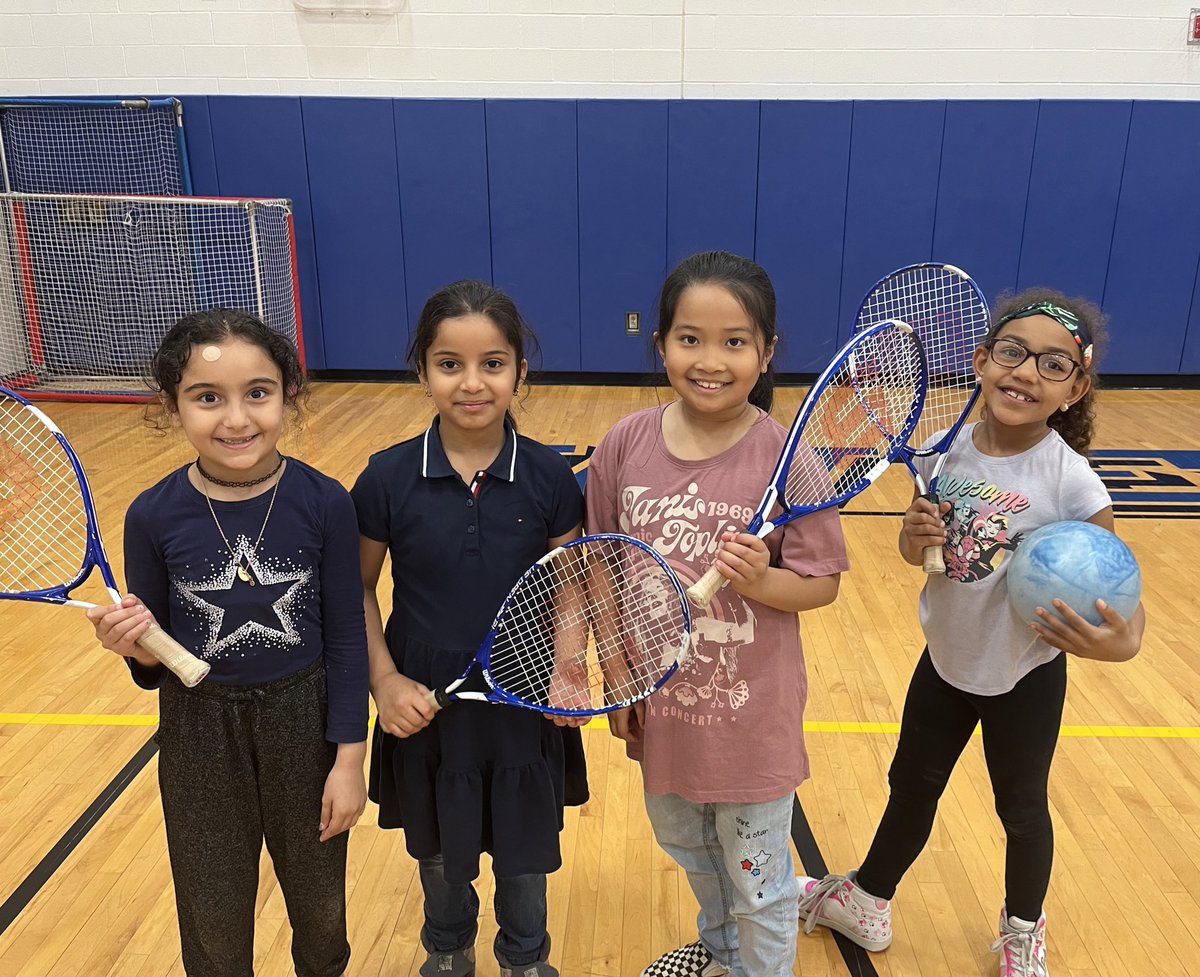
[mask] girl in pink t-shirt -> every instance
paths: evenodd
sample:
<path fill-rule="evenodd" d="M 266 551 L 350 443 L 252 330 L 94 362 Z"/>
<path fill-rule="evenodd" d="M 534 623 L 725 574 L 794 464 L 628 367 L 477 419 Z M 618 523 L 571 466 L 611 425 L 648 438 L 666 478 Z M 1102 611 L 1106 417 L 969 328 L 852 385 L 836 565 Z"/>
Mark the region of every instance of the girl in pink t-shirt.
<path fill-rule="evenodd" d="M 587 492 L 588 532 L 622 531 L 652 544 L 690 586 L 714 563 L 729 582 L 694 623 L 692 654 L 665 688 L 642 704 L 609 715 L 610 729 L 642 763 L 648 815 L 660 845 L 684 868 L 700 906 L 697 941 L 664 955 L 644 969 L 642 977 L 783 977 L 791 974 L 796 949 L 798 889 L 788 846 L 794 790 L 809 774 L 801 727 L 807 687 L 797 612 L 832 603 L 848 564 L 836 508 L 812 514 L 761 540 L 742 531 L 754 513 L 786 438 L 786 430 L 768 415 L 773 395 L 771 364 L 776 342 L 774 290 L 764 270 L 752 261 L 724 252 L 708 252 L 687 259 L 669 275 L 662 289 L 656 347 L 678 399 L 621 420 L 605 437 L 590 461 Z"/>

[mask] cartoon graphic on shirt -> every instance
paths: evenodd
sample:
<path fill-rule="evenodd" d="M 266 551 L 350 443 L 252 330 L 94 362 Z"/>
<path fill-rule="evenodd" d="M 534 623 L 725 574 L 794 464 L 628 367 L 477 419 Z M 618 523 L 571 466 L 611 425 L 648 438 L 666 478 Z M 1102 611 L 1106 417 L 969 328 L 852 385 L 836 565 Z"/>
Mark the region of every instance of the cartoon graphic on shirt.
<path fill-rule="evenodd" d="M 985 579 L 1001 567 L 1026 535 L 1020 531 L 1010 531 L 1010 515 L 1024 510 L 1029 504 L 1028 497 L 998 489 L 995 485 L 966 482 L 953 476 L 943 476 L 940 492 L 953 505 L 947 516 L 947 540 L 944 551 L 947 576 L 959 582 L 970 583 Z"/>
<path fill-rule="evenodd" d="M 721 535 L 727 531 L 740 532 L 753 516 L 751 507 L 700 498 L 698 485 L 693 482 L 680 494 L 656 498 L 648 486 L 628 486 L 623 489 L 618 519 L 618 529 L 653 546 L 685 580 L 693 575 L 692 566 L 706 568 L 721 546 Z M 738 677 L 738 650 L 755 641 L 756 619 L 749 605 L 729 587 L 715 599 L 708 612 L 693 619 L 692 649 L 671 683 L 660 693 L 685 708 L 705 704 L 709 709 L 718 711 L 712 722 L 745 705 L 752 693 L 747 682 Z"/>
<path fill-rule="evenodd" d="M 722 606 L 736 613 L 739 605 L 746 618 L 741 621 L 720 619 L 708 616 L 698 616 L 693 622 L 692 651 L 680 674 L 670 688 L 670 694 L 683 705 L 694 705 L 700 700 L 711 700 L 717 708 L 729 707 L 735 711 L 748 701 L 750 693 L 747 682 L 738 678 L 738 648 L 754 642 L 756 620 L 752 609 L 734 593 L 732 600 L 722 599 Z"/>
<path fill-rule="evenodd" d="M 302 639 L 296 628 L 296 620 L 305 602 L 312 596 L 308 586 L 313 574 L 312 568 L 298 569 L 287 560 L 262 560 L 247 537 L 239 536 L 233 543 L 233 552 L 206 578 L 194 582 L 172 577 L 172 584 L 183 600 L 207 624 L 207 635 L 197 653 L 205 660 L 239 651 L 245 655 L 247 641 L 259 646 L 285 648 L 299 644 Z M 238 578 L 238 568 L 247 565 L 258 585 L 252 588 Z M 209 602 L 201 594 L 223 592 L 222 606 Z"/>

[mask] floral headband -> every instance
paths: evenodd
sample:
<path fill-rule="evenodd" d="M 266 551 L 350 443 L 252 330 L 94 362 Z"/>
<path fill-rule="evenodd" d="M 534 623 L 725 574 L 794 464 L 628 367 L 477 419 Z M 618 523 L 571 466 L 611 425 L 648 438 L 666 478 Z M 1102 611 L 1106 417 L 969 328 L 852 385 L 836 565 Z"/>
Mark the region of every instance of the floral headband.
<path fill-rule="evenodd" d="M 1005 315 L 996 322 L 992 332 L 996 333 L 1005 324 L 1013 320 L 1039 315 L 1045 315 L 1060 323 L 1070 334 L 1082 352 L 1084 369 L 1091 365 L 1093 350 L 1092 338 L 1085 324 L 1073 313 L 1061 307 L 1048 302 L 1041 302 L 1018 309 Z"/>

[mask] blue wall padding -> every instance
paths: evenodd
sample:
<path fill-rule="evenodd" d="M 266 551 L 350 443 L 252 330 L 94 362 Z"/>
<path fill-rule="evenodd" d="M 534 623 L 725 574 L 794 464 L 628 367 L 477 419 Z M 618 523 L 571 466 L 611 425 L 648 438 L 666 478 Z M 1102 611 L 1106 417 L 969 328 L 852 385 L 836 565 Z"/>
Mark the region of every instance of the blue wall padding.
<path fill-rule="evenodd" d="M 1185 333 L 1180 326 L 1189 319 L 1200 248 L 1200 201 L 1196 183 L 1200 170 L 1200 104 L 1193 102 L 1134 102 L 1134 106 L 1103 301 L 1107 313 L 1123 327 L 1114 334 L 1106 365 L 1115 373 L 1162 372 L 1158 364 L 1176 364 L 1169 372 L 1183 369 Z"/>
<path fill-rule="evenodd" d="M 492 281 L 491 227 L 488 199 L 488 172 L 485 103 L 481 100 L 397 100 L 389 103 L 394 110 L 400 200 L 404 231 L 403 269 L 408 293 L 408 328 L 411 335 L 428 296 L 450 282 L 470 278 Z"/>
<path fill-rule="evenodd" d="M 294 202 L 298 268 L 307 361 L 309 368 L 326 369 L 323 325 L 304 130 L 299 98 L 244 96 L 210 96 L 208 102 L 219 193 L 224 196 L 289 198 Z M 331 333 L 356 326 L 340 316 L 328 326 Z"/>
<path fill-rule="evenodd" d="M 815 373 L 845 336 L 864 292 L 896 266 L 931 259 L 957 263 L 977 278 L 990 299 L 1005 290 L 1043 283 L 1100 302 L 1112 318 L 1113 346 L 1104 370 L 1124 374 L 1200 373 L 1200 231 L 1192 182 L 1200 167 L 1200 104 L 1192 102 L 1088 101 L 421 100 L 209 96 L 185 98 L 190 160 L 198 194 L 289 196 L 295 201 L 304 324 L 311 367 L 354 370 L 397 369 L 425 298 L 441 285 L 466 276 L 489 279 L 512 294 L 540 337 L 546 371 L 648 372 L 657 291 L 667 270 L 696 250 L 722 248 L 757 258 L 773 277 L 779 297 L 781 370 Z M 641 314 L 642 336 L 625 336 L 627 312 Z"/>
<path fill-rule="evenodd" d="M 493 281 L 511 295 L 536 331 L 542 348 L 542 368 L 548 371 L 577 371 L 583 369 L 580 357 L 579 280 L 579 223 L 576 102 L 572 101 L 488 101 L 486 113 Z"/>
<path fill-rule="evenodd" d="M 655 369 L 650 340 L 657 326 L 656 299 L 666 271 L 667 186 L 667 105 L 662 102 L 632 102 L 597 100 L 578 103 L 580 330 L 582 370 L 601 364 L 609 371 L 646 372 Z M 629 312 L 639 313 L 641 334 L 625 336 L 624 323 Z"/>
<path fill-rule="evenodd" d="M 931 259 L 942 140 L 946 102 L 855 102 L 851 139 L 850 168 L 842 279 L 841 320 L 846 334 L 864 295 L 876 281 L 899 266 Z M 950 256 L 937 256 L 940 261 L 953 261 Z"/>
<path fill-rule="evenodd" d="M 1132 102 L 1072 102 L 1046 101 L 1041 103 L 1032 167 L 1017 288 L 1048 284 L 1068 294 L 1083 294 L 1099 300 L 1104 291 L 1128 135 Z"/>
<path fill-rule="evenodd" d="M 672 267 L 694 252 L 722 249 L 752 256 L 757 204 L 757 181 L 760 102 L 754 101 L 689 101 L 668 102 L 667 267 Z"/>
<path fill-rule="evenodd" d="M 1200 271 L 1198 271 L 1194 284 L 1191 300 L 1191 310 L 1179 372 L 1185 374 L 1200 374 Z M 1163 328 L 1170 331 L 1173 336 L 1176 331 L 1173 323 L 1164 323 Z"/>
<path fill-rule="evenodd" d="M 774 364 L 779 371 L 819 373 L 850 329 L 839 316 L 843 244 L 853 102 L 762 102 L 761 112 L 755 257 L 771 275 L 777 293 L 780 342 Z"/>
<path fill-rule="evenodd" d="M 181 98 L 183 105 L 183 115 L 187 144 L 189 167 L 192 178 L 194 194 L 198 196 L 214 196 L 220 194 L 213 143 L 208 96 L 186 96 Z"/>
<path fill-rule="evenodd" d="M 402 369 L 408 338 L 401 209 L 397 188 L 396 136 L 391 105 L 385 100 L 356 98 L 303 98 L 301 102 L 309 177 L 322 314 L 326 369 L 354 369 L 357 363 L 374 363 L 376 369 Z"/>
<path fill-rule="evenodd" d="M 963 267 L 980 283 L 990 297 L 1016 287 L 1039 102 L 1035 101 L 1007 102 L 948 102 L 942 146 L 932 255 Z"/>

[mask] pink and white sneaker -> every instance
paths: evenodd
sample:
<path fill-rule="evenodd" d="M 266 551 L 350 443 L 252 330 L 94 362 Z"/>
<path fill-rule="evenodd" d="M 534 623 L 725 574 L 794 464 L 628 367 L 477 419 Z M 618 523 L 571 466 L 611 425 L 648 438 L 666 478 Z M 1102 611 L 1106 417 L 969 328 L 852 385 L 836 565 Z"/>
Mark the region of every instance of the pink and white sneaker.
<path fill-rule="evenodd" d="M 1046 943 L 1045 939 L 1046 921 L 1044 912 L 1035 924 L 1008 915 L 1006 909 L 1002 908 L 999 925 L 1000 935 L 990 949 L 1000 954 L 1000 977 L 1048 977 L 1046 962 Z"/>
<path fill-rule="evenodd" d="M 848 876 L 828 875 L 823 879 L 800 877 L 799 918 L 806 921 L 805 933 L 811 933 L 818 924 L 841 933 L 861 947 L 874 952 L 886 949 L 892 941 L 891 910 L 890 901 L 875 898 L 856 885 L 852 871 Z"/>

